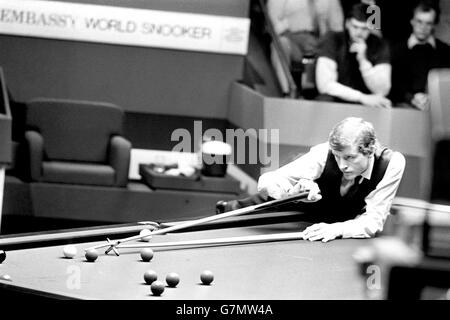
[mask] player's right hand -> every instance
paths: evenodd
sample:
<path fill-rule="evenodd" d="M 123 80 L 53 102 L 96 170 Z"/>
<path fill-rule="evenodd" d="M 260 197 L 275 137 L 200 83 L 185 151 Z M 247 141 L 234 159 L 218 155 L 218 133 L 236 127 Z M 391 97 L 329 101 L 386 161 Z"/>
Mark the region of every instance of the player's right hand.
<path fill-rule="evenodd" d="M 262 195 L 266 197 L 270 197 L 276 200 L 282 199 L 287 197 L 289 196 L 288 191 L 289 190 L 286 190 L 280 185 L 276 183 L 273 183 L 260 189 L 259 191 Z"/>
<path fill-rule="evenodd" d="M 301 179 L 289 190 L 288 195 L 293 195 L 297 194 L 301 192 L 309 191 L 308 197 L 305 199 L 299 201 L 306 202 L 315 202 L 321 200 L 322 198 L 318 184 L 311 180 L 307 179 Z"/>

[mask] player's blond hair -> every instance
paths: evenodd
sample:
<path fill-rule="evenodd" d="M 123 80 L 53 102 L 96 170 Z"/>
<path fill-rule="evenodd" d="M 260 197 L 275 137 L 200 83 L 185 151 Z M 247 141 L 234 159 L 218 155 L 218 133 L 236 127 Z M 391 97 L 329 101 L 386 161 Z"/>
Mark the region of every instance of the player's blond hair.
<path fill-rule="evenodd" d="M 358 149 L 358 151 L 364 155 L 372 155 L 379 146 L 379 145 L 373 125 L 369 122 L 366 121 L 361 118 L 353 117 L 348 117 L 334 126 L 329 135 L 329 144 L 332 150 L 341 151 L 347 147 L 355 145 Z"/>

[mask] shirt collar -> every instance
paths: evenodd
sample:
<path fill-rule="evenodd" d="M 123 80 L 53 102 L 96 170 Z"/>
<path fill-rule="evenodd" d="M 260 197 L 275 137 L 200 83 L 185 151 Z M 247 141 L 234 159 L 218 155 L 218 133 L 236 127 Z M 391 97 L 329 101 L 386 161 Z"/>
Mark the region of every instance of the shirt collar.
<path fill-rule="evenodd" d="M 369 163 L 368 168 L 360 175 L 365 179 L 370 180 L 372 175 L 375 159 L 374 155 L 369 158 Z M 360 183 L 362 182 L 362 178 L 361 180 L 357 182 Z"/>
<path fill-rule="evenodd" d="M 411 49 L 415 46 L 419 44 L 425 44 L 423 43 L 421 43 L 414 34 L 411 34 L 411 35 L 408 40 L 407 43 L 408 48 Z M 428 43 L 434 48 L 436 48 L 436 40 L 434 36 L 430 36 L 425 43 Z"/>

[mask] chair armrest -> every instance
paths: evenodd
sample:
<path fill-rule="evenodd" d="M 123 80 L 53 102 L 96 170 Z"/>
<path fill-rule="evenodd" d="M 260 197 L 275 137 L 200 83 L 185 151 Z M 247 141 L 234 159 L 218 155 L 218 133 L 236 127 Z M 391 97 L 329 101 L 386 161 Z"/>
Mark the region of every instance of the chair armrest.
<path fill-rule="evenodd" d="M 25 139 L 28 150 L 28 164 L 29 174 L 32 181 L 40 181 L 42 176 L 42 164 L 44 152 L 44 140 L 42 136 L 39 132 L 30 130 L 25 132 Z"/>
<path fill-rule="evenodd" d="M 108 157 L 108 161 L 115 171 L 115 186 L 125 187 L 127 185 L 128 179 L 130 161 L 131 149 L 131 144 L 128 140 L 121 136 L 113 136 L 110 141 L 110 145 Z"/>

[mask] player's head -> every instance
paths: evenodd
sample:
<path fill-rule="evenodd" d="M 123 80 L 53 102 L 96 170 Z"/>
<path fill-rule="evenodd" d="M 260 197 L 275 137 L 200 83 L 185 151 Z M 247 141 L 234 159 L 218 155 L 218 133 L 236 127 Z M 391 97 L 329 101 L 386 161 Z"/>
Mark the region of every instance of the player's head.
<path fill-rule="evenodd" d="M 368 4 L 362 3 L 358 3 L 353 6 L 348 14 L 345 24 L 346 29 L 352 42 L 358 42 L 367 40 L 370 34 L 370 31 L 368 22 L 371 16 Z"/>
<path fill-rule="evenodd" d="M 426 41 L 429 37 L 433 35 L 435 27 L 439 20 L 439 8 L 435 6 L 429 1 L 420 1 L 413 11 L 413 16 L 411 20 L 412 31 L 416 38 L 420 41 Z"/>
<path fill-rule="evenodd" d="M 368 168 L 370 158 L 373 156 L 378 144 L 374 128 L 372 124 L 360 118 L 350 117 L 338 123 L 331 131 L 329 137 L 329 143 L 331 150 L 340 169 L 343 173 L 346 179 L 352 179 L 364 172 Z"/>

